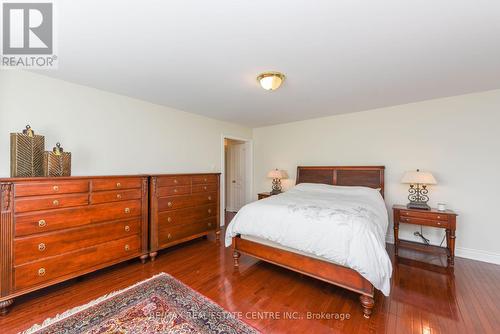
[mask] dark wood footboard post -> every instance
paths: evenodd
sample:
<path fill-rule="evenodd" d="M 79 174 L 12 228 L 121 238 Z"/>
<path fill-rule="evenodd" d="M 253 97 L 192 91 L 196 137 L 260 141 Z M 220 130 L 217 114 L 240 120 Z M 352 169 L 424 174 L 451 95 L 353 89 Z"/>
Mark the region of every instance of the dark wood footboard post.
<path fill-rule="evenodd" d="M 363 308 L 363 314 L 365 318 L 370 318 L 371 313 L 372 315 L 372 310 L 374 306 L 374 299 L 371 297 L 365 295 L 361 295 L 360 297 L 360 301 Z"/>
<path fill-rule="evenodd" d="M 14 300 L 15 299 L 7 299 L 9 300 L 0 301 L 0 316 L 6 315 L 8 313 L 9 309 L 9 307 L 13 304 Z"/>
<path fill-rule="evenodd" d="M 241 255 L 238 251 L 234 250 L 233 253 L 234 267 L 237 268 L 239 267 L 239 258 Z"/>

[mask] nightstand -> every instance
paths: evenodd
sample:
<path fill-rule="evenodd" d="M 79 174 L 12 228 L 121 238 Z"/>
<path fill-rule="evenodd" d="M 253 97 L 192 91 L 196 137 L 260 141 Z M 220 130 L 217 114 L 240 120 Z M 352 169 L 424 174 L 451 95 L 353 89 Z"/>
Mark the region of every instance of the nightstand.
<path fill-rule="evenodd" d="M 427 210 L 409 209 L 402 205 L 393 205 L 394 223 L 394 233 L 395 255 L 398 256 L 398 248 L 406 248 L 433 253 L 443 253 L 443 249 L 447 256 L 448 267 L 454 267 L 455 242 L 456 220 L 457 214 L 450 210 L 443 211 L 439 211 L 435 209 Z M 399 228 L 399 223 L 411 224 L 423 226 L 428 226 L 438 228 L 442 228 L 446 230 L 446 247 L 431 246 L 415 242 L 400 240 L 398 236 Z"/>
<path fill-rule="evenodd" d="M 258 193 L 258 200 L 259 200 L 272 196 L 270 192 L 261 192 L 263 193 Z"/>

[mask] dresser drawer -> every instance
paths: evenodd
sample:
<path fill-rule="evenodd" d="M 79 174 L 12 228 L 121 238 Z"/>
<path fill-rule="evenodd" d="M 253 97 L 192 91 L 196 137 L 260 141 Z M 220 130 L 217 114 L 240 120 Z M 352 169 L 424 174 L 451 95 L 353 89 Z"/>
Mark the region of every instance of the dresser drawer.
<path fill-rule="evenodd" d="M 176 210 L 161 212 L 158 215 L 158 224 L 161 225 L 172 226 L 176 225 L 189 224 L 201 220 L 216 216 L 217 212 L 216 204 L 211 204 L 213 205 L 209 205 L 191 208 L 187 208 Z"/>
<path fill-rule="evenodd" d="M 89 180 L 76 180 L 74 181 L 59 181 L 41 182 L 37 182 L 21 183 L 15 184 L 15 197 L 31 196 L 52 195 L 58 194 L 79 193 L 85 193 L 89 191 Z"/>
<path fill-rule="evenodd" d="M 215 192 L 219 189 L 217 189 L 217 184 L 202 184 L 198 185 L 193 185 L 192 187 L 192 191 L 193 193 L 208 192 Z"/>
<path fill-rule="evenodd" d="M 196 194 L 184 196 L 166 197 L 158 199 L 158 210 L 161 211 L 172 210 L 195 206 L 211 204 L 216 203 L 217 199 L 217 193 L 199 193 L 201 194 Z"/>
<path fill-rule="evenodd" d="M 90 182 L 92 182 L 92 191 L 98 191 L 115 190 L 128 189 L 141 188 L 142 184 L 142 178 L 104 178 L 102 179 L 94 179 Z"/>
<path fill-rule="evenodd" d="M 97 204 L 111 202 L 130 200 L 137 199 L 141 199 L 142 195 L 141 189 L 133 189 L 129 190 L 106 191 L 94 192 L 91 194 L 90 201 L 91 204 Z"/>
<path fill-rule="evenodd" d="M 163 177 L 158 177 L 158 186 L 160 187 L 173 186 L 187 185 L 191 185 L 191 176 L 161 176 Z"/>
<path fill-rule="evenodd" d="M 423 225 L 442 228 L 448 228 L 449 224 L 448 221 L 436 220 L 425 219 L 412 217 L 401 216 L 400 218 L 400 222 L 403 223 L 414 224 L 419 225 Z"/>
<path fill-rule="evenodd" d="M 449 216 L 445 214 L 441 214 L 433 212 L 421 212 L 409 211 L 401 210 L 400 215 L 403 217 L 411 217 L 425 219 L 436 220 L 447 221 Z"/>
<path fill-rule="evenodd" d="M 191 194 L 191 187 L 192 186 L 189 185 L 185 186 L 178 186 L 160 187 L 157 192 L 159 197 L 173 196 Z"/>
<path fill-rule="evenodd" d="M 15 212 L 18 213 L 32 211 L 36 211 L 78 206 L 84 205 L 88 205 L 88 194 L 71 194 L 69 195 L 60 195 L 40 197 L 33 197 L 21 198 L 16 200 L 15 207 Z"/>
<path fill-rule="evenodd" d="M 141 233 L 141 219 L 137 219 L 110 222 L 93 225 L 88 225 L 80 228 L 76 228 L 41 234 L 27 237 L 17 238 L 14 241 L 14 256 L 15 260 L 14 264 L 17 266 L 25 263 L 58 255 L 110 241 Z"/>
<path fill-rule="evenodd" d="M 158 240 L 160 245 L 164 245 L 180 240 L 185 239 L 198 234 L 216 229 L 216 218 L 210 218 L 208 219 L 187 225 L 169 226 L 163 226 L 159 228 L 158 236 Z"/>
<path fill-rule="evenodd" d="M 195 175 L 197 176 L 192 176 L 192 185 L 199 184 L 216 183 L 217 181 L 217 176 L 215 175 Z"/>
<path fill-rule="evenodd" d="M 14 268 L 15 276 L 15 290 L 17 291 L 44 283 L 62 276 L 71 274 L 97 267 L 112 261 L 135 256 L 140 254 L 141 248 L 141 239 L 138 235 L 112 241 L 70 253 L 53 257 L 19 266 Z"/>
<path fill-rule="evenodd" d="M 141 200 L 134 200 L 128 201 L 95 205 L 83 207 L 65 209 L 16 215 L 15 234 L 16 237 L 38 233 L 42 233 L 57 230 L 81 226 L 93 223 L 137 217 L 141 216 Z"/>
<path fill-rule="evenodd" d="M 114 220 L 124 219 L 136 217 L 140 217 L 142 214 L 141 210 L 142 206 L 141 200 L 130 200 L 132 201 L 127 201 L 94 205 L 90 207 L 91 222 L 100 222 Z"/>

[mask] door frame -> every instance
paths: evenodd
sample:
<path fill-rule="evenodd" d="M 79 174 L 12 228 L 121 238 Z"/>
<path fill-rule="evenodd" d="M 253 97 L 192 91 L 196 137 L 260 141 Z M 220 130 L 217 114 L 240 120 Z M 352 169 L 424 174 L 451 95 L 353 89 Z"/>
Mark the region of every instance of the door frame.
<path fill-rule="evenodd" d="M 245 204 L 246 204 L 252 201 L 253 193 L 253 140 L 246 138 L 242 138 L 224 134 L 221 134 L 221 166 L 220 189 L 220 226 L 225 226 L 225 202 L 226 194 L 225 181 L 226 177 L 225 162 L 225 148 L 224 143 L 225 139 L 241 141 L 245 143 L 247 151 L 246 154 L 246 183 L 245 187 L 246 192 L 245 197 Z"/>

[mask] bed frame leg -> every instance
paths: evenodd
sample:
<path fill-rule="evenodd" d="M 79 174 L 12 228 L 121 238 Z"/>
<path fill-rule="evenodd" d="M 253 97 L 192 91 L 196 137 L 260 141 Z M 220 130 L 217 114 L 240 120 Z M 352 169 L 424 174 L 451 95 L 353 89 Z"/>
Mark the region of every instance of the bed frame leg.
<path fill-rule="evenodd" d="M 365 318 L 370 318 L 371 313 L 372 315 L 372 310 L 374 306 L 374 299 L 371 297 L 365 295 L 361 295 L 360 297 L 360 301 L 363 308 L 363 314 Z"/>
<path fill-rule="evenodd" d="M 234 268 L 238 268 L 239 266 L 239 257 L 242 255 L 237 251 L 236 250 L 234 251 L 233 252 Z"/>
<path fill-rule="evenodd" d="M 15 299 L 9 299 L 0 302 L 0 316 L 2 316 L 7 315 L 7 314 L 9 311 L 9 307 L 13 304 L 14 300 Z"/>

